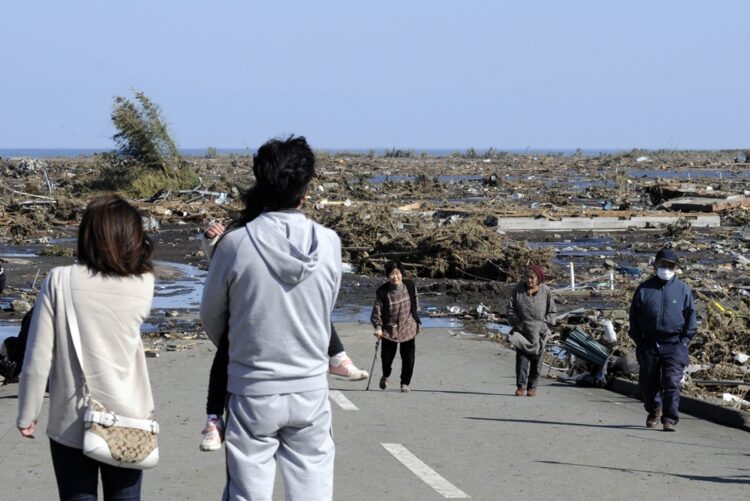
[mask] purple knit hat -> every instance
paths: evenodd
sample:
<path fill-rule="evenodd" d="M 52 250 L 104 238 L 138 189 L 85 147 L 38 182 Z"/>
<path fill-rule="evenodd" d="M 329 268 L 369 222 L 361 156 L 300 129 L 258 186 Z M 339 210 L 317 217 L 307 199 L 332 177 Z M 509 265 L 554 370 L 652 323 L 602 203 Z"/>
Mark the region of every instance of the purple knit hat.
<path fill-rule="evenodd" d="M 538 265 L 530 265 L 529 264 L 528 269 L 532 271 L 537 275 L 538 281 L 539 283 L 543 283 L 545 277 L 544 272 L 542 267 Z"/>

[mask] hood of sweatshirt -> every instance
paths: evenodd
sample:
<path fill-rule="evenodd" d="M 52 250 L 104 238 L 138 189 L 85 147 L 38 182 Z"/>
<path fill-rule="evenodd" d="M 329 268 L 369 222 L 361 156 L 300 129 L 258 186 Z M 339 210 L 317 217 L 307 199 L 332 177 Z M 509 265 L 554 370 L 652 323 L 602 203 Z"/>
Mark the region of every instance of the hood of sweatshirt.
<path fill-rule="evenodd" d="M 252 243 L 273 273 L 283 282 L 289 284 L 297 284 L 305 280 L 318 266 L 321 242 L 317 234 L 316 228 L 314 223 L 297 210 L 265 212 L 246 225 L 246 230 Z"/>

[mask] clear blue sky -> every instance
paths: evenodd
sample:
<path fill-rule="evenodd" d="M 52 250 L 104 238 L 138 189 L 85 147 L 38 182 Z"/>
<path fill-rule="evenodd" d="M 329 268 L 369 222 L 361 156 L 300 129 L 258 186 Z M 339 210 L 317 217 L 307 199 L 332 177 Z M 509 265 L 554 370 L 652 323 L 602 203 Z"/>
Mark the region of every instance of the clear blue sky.
<path fill-rule="evenodd" d="M 254 148 L 270 137 L 291 133 L 306 135 L 315 148 L 411 147 L 416 148 L 655 148 L 702 149 L 750 147 L 750 2 L 743 0 L 716 1 L 492 1 L 388 0 L 370 1 L 129 0 L 120 2 L 96 0 L 11 0 L 0 2 L 0 148 L 111 148 L 113 131 L 109 117 L 114 95 L 132 96 L 133 89 L 142 90 L 161 106 L 177 143 L 183 148 L 225 147 Z"/>

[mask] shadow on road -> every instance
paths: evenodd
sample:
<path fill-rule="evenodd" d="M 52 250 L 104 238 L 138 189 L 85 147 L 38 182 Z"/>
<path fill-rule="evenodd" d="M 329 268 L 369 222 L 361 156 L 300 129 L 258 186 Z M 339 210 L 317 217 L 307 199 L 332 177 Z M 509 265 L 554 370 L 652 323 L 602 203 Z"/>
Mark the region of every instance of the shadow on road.
<path fill-rule="evenodd" d="M 586 423 L 564 422 L 550 421 L 527 419 L 495 418 L 473 417 L 465 417 L 465 419 L 478 420 L 519 423 L 538 424 L 542 424 L 563 426 L 586 427 L 620 429 L 634 429 L 643 430 L 644 426 L 630 425 L 621 425 L 599 424 Z"/>
<path fill-rule="evenodd" d="M 628 435 L 628 439 L 629 438 L 647 441 L 650 443 L 653 442 L 661 442 L 671 444 L 676 444 L 702 448 L 715 449 L 726 451 L 731 449 L 724 447 L 688 442 L 683 442 L 671 440 L 664 440 L 652 438 L 651 436 L 645 437 L 647 436 Z M 729 455 L 750 456 L 750 454 L 742 452 L 734 452 L 732 453 L 716 453 L 713 455 Z"/>
<path fill-rule="evenodd" d="M 410 393 L 432 393 L 453 394 L 474 395 L 489 396 L 512 397 L 516 397 L 511 393 L 500 393 L 480 392 L 445 390 L 417 389 L 411 389 Z M 330 388 L 343 392 L 341 393 L 371 392 L 375 393 L 392 392 L 400 392 L 397 386 L 392 389 L 383 390 L 377 389 L 372 389 L 368 391 L 363 389 L 350 389 Z"/>
<path fill-rule="evenodd" d="M 627 473 L 638 473 L 655 474 L 681 478 L 689 480 L 727 484 L 750 484 L 750 475 L 729 476 L 725 477 L 717 476 L 697 475 L 673 473 L 626 468 L 572 463 L 553 461 L 536 461 L 545 464 L 594 468 L 605 470 L 617 471 Z"/>

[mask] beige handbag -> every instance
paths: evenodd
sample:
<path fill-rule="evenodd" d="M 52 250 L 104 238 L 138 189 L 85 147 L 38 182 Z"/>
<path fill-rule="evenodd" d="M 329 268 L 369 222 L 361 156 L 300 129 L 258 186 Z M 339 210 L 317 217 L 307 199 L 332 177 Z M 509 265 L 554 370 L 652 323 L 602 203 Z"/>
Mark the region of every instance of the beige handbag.
<path fill-rule="evenodd" d="M 104 464 L 133 469 L 147 469 L 156 466 L 159 460 L 158 441 L 159 425 L 155 420 L 126 417 L 107 410 L 104 406 L 92 398 L 87 385 L 82 357 L 80 334 L 71 295 L 70 282 L 71 267 L 65 267 L 63 277 L 63 291 L 67 321 L 76 355 L 83 375 L 84 400 L 87 407 L 84 416 L 83 454 Z"/>

